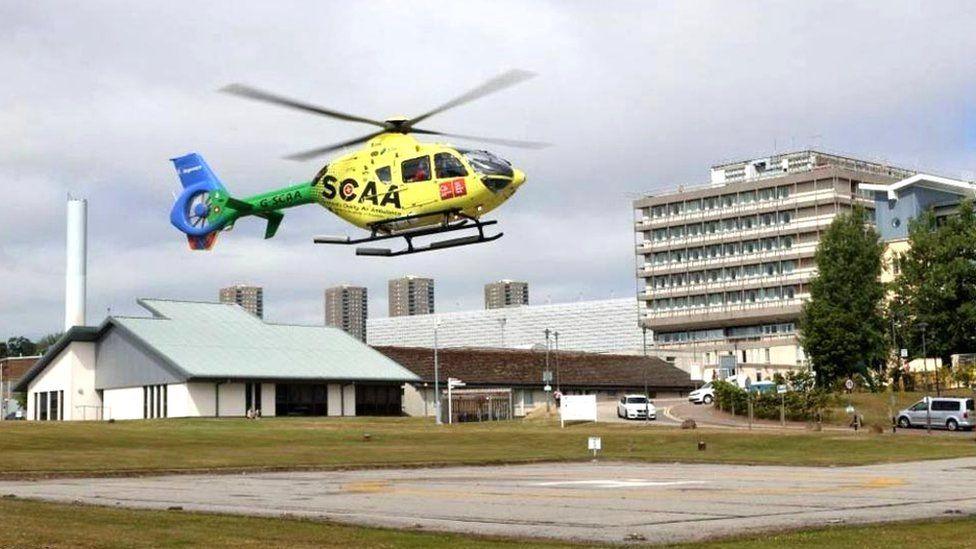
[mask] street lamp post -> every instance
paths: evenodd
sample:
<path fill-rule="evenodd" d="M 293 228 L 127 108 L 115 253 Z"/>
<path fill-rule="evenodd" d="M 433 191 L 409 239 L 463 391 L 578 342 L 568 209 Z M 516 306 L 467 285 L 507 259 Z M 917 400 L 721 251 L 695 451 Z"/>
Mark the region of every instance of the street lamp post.
<path fill-rule="evenodd" d="M 929 324 L 925 322 L 920 322 L 918 325 L 922 332 L 923 356 L 923 369 L 926 380 L 926 392 L 928 392 L 929 388 L 928 380 L 926 338 L 926 330 Z M 931 435 L 931 402 L 928 396 L 925 396 L 926 406 L 926 424 L 927 432 Z"/>
<path fill-rule="evenodd" d="M 544 331 L 545 339 L 545 376 L 547 377 L 551 375 L 549 358 L 550 344 L 550 338 L 551 330 L 547 327 Z M 551 390 L 546 389 L 546 394 L 547 414 L 551 408 Z M 547 379 L 546 384 L 551 383 Z"/>
<path fill-rule="evenodd" d="M 650 406 L 649 397 L 647 371 L 648 365 L 646 360 L 647 356 L 647 330 L 646 326 L 642 326 L 642 354 L 645 359 L 645 363 L 642 369 L 644 389 L 644 394 L 647 401 L 645 409 L 645 423 L 649 423 L 649 410 Z"/>
<path fill-rule="evenodd" d="M 440 394 L 439 387 L 439 368 L 438 345 L 438 337 L 439 319 L 435 319 L 434 324 L 434 379 L 435 401 L 435 421 L 437 425 L 442 425 L 441 412 Z"/>
<path fill-rule="evenodd" d="M 554 356 L 555 368 L 555 373 L 556 391 L 561 393 L 560 375 L 559 366 L 559 332 L 554 330 L 555 352 Z"/>

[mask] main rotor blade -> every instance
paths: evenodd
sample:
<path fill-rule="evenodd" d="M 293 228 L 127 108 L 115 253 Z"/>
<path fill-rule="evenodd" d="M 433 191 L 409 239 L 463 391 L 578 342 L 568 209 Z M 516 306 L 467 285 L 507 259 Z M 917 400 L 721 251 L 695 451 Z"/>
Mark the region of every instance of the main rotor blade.
<path fill-rule="evenodd" d="M 384 122 L 348 114 L 288 98 L 245 85 L 235 83 L 221 88 L 220 91 L 241 97 L 322 115 L 346 121 L 363 123 L 385 128 L 390 128 L 389 124 Z"/>
<path fill-rule="evenodd" d="M 450 109 L 470 102 L 493 93 L 507 88 L 534 77 L 536 73 L 520 70 L 510 70 L 491 79 L 461 95 L 427 112 L 407 121 L 404 125 L 409 127 L 430 117 Z"/>
<path fill-rule="evenodd" d="M 541 142 L 516 140 L 501 138 L 496 138 L 458 134 L 412 128 L 411 132 L 416 134 L 435 135 L 449 137 L 494 144 L 510 147 L 532 149 L 542 149 L 551 146 L 551 143 Z"/>
<path fill-rule="evenodd" d="M 366 142 L 386 132 L 385 130 L 376 132 L 363 136 L 338 143 L 289 155 L 283 158 L 292 160 L 303 161 L 307 160 L 350 146 Z"/>

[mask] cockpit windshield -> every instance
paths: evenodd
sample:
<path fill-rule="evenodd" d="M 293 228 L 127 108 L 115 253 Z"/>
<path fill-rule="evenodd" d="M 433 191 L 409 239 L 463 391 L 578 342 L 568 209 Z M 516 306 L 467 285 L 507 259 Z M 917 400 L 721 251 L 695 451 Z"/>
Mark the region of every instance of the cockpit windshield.
<path fill-rule="evenodd" d="M 487 151 L 475 150 L 464 150 L 458 149 L 458 152 L 462 154 L 469 163 L 473 169 L 483 175 L 499 175 L 508 177 L 512 177 L 514 174 L 511 164 L 507 161 Z"/>

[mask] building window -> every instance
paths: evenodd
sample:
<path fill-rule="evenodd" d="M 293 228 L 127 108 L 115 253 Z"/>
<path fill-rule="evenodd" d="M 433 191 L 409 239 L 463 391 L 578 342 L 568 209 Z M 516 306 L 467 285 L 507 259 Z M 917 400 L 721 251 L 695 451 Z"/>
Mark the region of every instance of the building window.
<path fill-rule="evenodd" d="M 40 409 L 39 420 L 44 421 L 48 420 L 48 392 L 41 392 L 40 395 Z"/>
<path fill-rule="evenodd" d="M 262 383 L 245 383 L 245 412 L 257 416 L 261 415 L 262 405 Z"/>
<path fill-rule="evenodd" d="M 168 391 L 166 385 L 155 385 L 151 386 L 143 386 L 143 399 L 144 419 L 161 418 L 168 417 L 168 406 L 167 399 Z"/>

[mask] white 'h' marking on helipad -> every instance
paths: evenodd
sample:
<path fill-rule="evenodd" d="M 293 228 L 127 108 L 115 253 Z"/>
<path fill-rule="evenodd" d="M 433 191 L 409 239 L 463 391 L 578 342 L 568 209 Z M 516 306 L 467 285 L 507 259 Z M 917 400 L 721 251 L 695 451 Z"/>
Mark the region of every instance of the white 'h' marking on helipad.
<path fill-rule="evenodd" d="M 535 486 L 587 486 L 597 488 L 629 488 L 652 487 L 683 485 L 705 484 L 705 481 L 651 481 L 640 479 L 612 480 L 588 480 L 566 481 L 555 481 L 534 483 Z"/>

